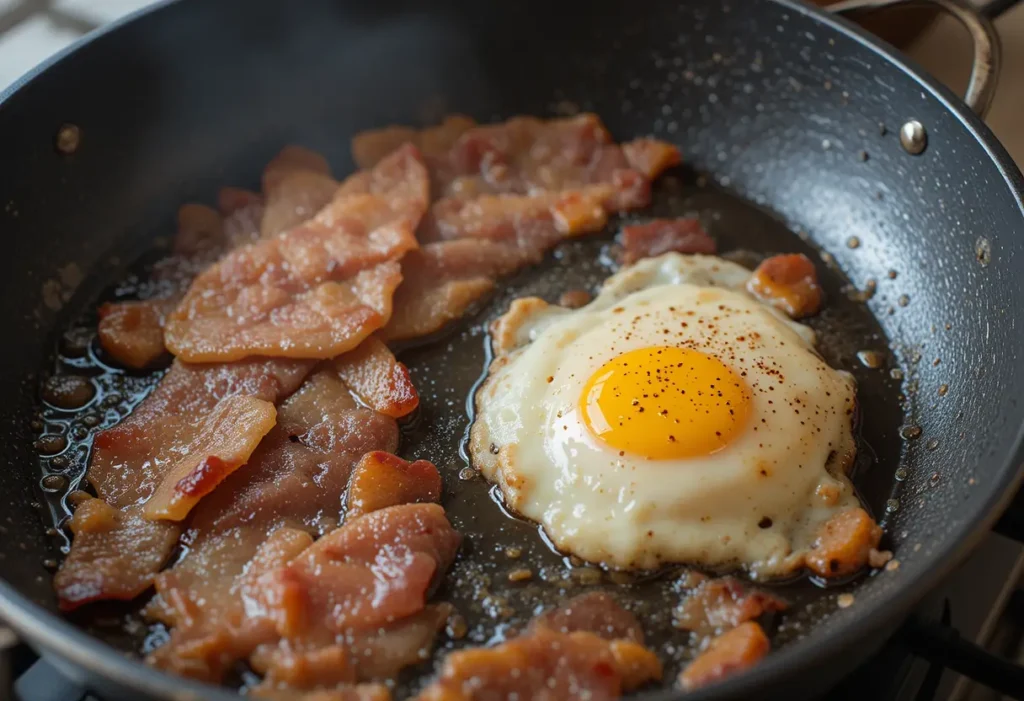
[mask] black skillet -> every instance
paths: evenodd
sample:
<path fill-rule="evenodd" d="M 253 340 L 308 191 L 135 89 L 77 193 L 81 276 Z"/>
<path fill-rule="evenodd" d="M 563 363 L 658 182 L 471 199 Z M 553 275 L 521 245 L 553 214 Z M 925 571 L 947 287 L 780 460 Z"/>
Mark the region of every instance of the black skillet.
<path fill-rule="evenodd" d="M 819 322 L 830 361 L 851 368 L 856 348 L 892 348 L 885 370 L 857 369 L 865 437 L 874 450 L 857 482 L 884 525 L 900 567 L 856 583 L 856 605 L 824 617 L 813 615 L 752 673 L 736 676 L 691 698 L 804 698 L 828 688 L 872 653 L 979 540 L 1010 501 L 1020 481 L 1024 381 L 1018 356 L 1024 340 L 1024 218 L 1021 174 L 978 117 L 991 100 L 999 49 L 990 24 L 955 0 L 930 0 L 966 22 L 976 42 L 976 65 L 966 104 L 880 43 L 846 22 L 791 0 L 691 0 L 645 12 L 643 4 L 548 3 L 388 2 L 178 0 L 164 3 L 86 39 L 0 96 L 0 230 L 4 239 L 2 323 L 8 337 L 0 370 L 5 461 L 0 477 L 0 617 L 65 673 L 109 698 L 230 699 L 231 693 L 158 674 L 56 615 L 45 561 L 60 556 L 39 483 L 40 463 L 32 445 L 39 373 L 51 368 L 60 333 L 89 309 L 163 231 L 180 202 L 209 200 L 220 184 L 253 185 L 262 165 L 283 143 L 297 142 L 322 151 L 344 173 L 351 133 L 385 123 L 427 123 L 452 110 L 484 118 L 579 108 L 598 112 L 618 137 L 651 133 L 681 145 L 689 168 L 659 190 L 659 212 L 699 212 L 725 249 L 822 250 L 834 315 Z M 456 461 L 463 389 L 480 370 L 481 340 L 466 330 L 453 338 L 471 351 L 413 350 L 404 356 L 418 376 L 437 379 L 424 404 L 456 402 L 455 410 L 432 410 L 408 433 L 414 444 Z M 607 272 L 592 262 L 601 240 L 562 250 L 538 275 L 591 284 Z M 842 277 L 861 290 L 877 288 L 856 310 L 843 300 Z M 557 284 L 515 278 L 510 294 L 536 288 L 555 293 Z M 855 0 L 845 10 L 904 2 Z M 992 17 L 1014 3 L 998 0 L 986 9 Z M 652 700 L 678 697 L 668 690 L 643 696 Z M 458 519 L 473 520 L 455 504 Z"/>

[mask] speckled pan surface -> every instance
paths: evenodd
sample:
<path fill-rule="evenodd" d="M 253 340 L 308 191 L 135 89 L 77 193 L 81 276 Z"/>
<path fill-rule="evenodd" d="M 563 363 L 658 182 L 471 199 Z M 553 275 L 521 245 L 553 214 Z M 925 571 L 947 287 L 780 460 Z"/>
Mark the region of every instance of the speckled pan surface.
<path fill-rule="evenodd" d="M 892 466 L 893 505 L 884 522 L 901 567 L 859 585 L 855 604 L 770 657 L 753 676 L 740 677 L 688 698 L 760 696 L 821 686 L 852 666 L 967 549 L 1015 490 L 1024 412 L 1019 354 L 1024 340 L 1024 237 L 1020 175 L 981 125 L 946 92 L 905 72 L 853 30 L 838 30 L 795 3 L 766 0 L 687 2 L 645 18 L 635 4 L 565 4 L 555 16 L 549 3 L 432 3 L 428 12 L 416 3 L 309 2 L 301 10 L 274 2 L 250 2 L 244 15 L 228 0 L 180 0 L 106 32 L 5 96 L 0 106 L 0 231 L 7 248 L 0 266 L 7 342 L 2 370 L 4 457 L 0 499 L 0 613 L 48 649 L 134 689 L 126 698 L 232 698 L 144 669 L 44 611 L 53 607 L 44 560 L 55 556 L 56 541 L 45 536 L 46 517 L 31 505 L 40 498 L 30 425 L 38 379 L 59 334 L 166 229 L 179 202 L 208 199 L 220 184 L 253 185 L 261 166 L 282 143 L 299 142 L 324 152 L 340 173 L 349 162 L 348 137 L 356 130 L 391 122 L 426 122 L 455 109 L 482 119 L 518 113 L 550 114 L 573 105 L 600 113 L 616 136 L 651 133 L 680 143 L 691 168 L 778 215 L 794 231 L 805 231 L 859 289 L 877 288 L 868 305 L 893 347 L 911 424 L 923 429 L 917 441 L 884 441 L 902 454 L 881 456 Z M 760 217 L 734 217 L 729 230 L 748 247 L 780 248 Z M 912 158 L 899 145 L 897 130 L 910 117 L 922 121 L 930 142 L 923 155 Z M 54 150 L 55 134 L 64 122 L 80 126 L 81 142 L 73 157 Z M 713 214 L 716 203 L 695 192 L 687 206 Z"/>

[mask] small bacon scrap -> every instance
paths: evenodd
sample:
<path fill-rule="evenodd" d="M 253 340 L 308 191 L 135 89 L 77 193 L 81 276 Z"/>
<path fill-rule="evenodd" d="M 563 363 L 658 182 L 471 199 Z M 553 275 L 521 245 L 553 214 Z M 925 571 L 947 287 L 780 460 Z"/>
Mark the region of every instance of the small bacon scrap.
<path fill-rule="evenodd" d="M 767 592 L 747 587 L 736 578 L 728 576 L 702 581 L 692 592 L 688 594 L 674 612 L 674 623 L 679 628 L 703 634 L 717 633 L 755 619 L 768 612 L 784 611 L 788 606 L 784 601 Z"/>
<path fill-rule="evenodd" d="M 797 319 L 816 314 L 820 309 L 823 299 L 823 294 L 818 282 L 816 271 L 812 262 L 803 254 L 777 255 L 766 259 L 759 265 L 748 282 L 747 289 L 752 294 L 782 311 L 792 318 Z"/>
<path fill-rule="evenodd" d="M 620 239 L 623 249 L 620 261 L 625 265 L 630 265 L 643 258 L 655 257 L 670 252 L 689 254 L 713 254 L 717 251 L 715 243 L 708 235 L 697 218 L 680 218 L 676 219 L 658 219 L 642 224 L 623 227 Z"/>
<path fill-rule="evenodd" d="M 108 303 L 101 305 L 98 311 L 99 317 L 98 334 L 102 348 L 119 363 L 127 367 L 139 369 L 149 366 L 164 355 L 163 327 L 166 314 L 174 308 L 175 302 L 162 299 Z"/>
<path fill-rule="evenodd" d="M 843 577 L 857 572 L 868 564 L 872 550 L 877 549 L 882 535 L 882 529 L 863 508 L 857 507 L 836 514 L 823 524 L 811 549 L 805 557 L 806 566 L 821 577 Z"/>
<path fill-rule="evenodd" d="M 147 519 L 179 521 L 185 518 L 194 505 L 234 471 L 245 464 L 262 439 L 274 427 L 277 413 L 272 403 L 252 396 L 230 396 L 220 401 L 196 430 L 196 436 L 179 461 L 167 471 L 153 495 L 144 505 L 144 514 Z"/>
<path fill-rule="evenodd" d="M 334 360 L 332 364 L 342 379 L 364 404 L 384 415 L 399 418 L 412 412 L 419 405 L 419 398 L 406 366 L 398 361 L 384 343 L 372 335 L 358 347 Z"/>
<path fill-rule="evenodd" d="M 428 204 L 428 180 L 421 158 L 416 148 L 407 145 L 379 163 L 373 170 L 357 173 L 341 184 L 331 203 L 310 220 L 282 234 L 232 251 L 195 280 L 182 302 L 169 318 L 164 332 L 168 349 L 188 362 L 231 361 L 254 355 L 297 358 L 331 358 L 353 349 L 391 318 L 392 295 L 402 278 L 397 259 L 418 246 L 413 233 Z"/>
<path fill-rule="evenodd" d="M 665 142 L 650 138 L 641 138 L 622 144 L 622 150 L 630 166 L 641 173 L 650 180 L 654 180 L 669 168 L 679 165 L 682 161 L 682 155 L 676 147 Z"/>
<path fill-rule="evenodd" d="M 366 454 L 354 469 L 350 478 L 346 498 L 346 522 L 368 513 L 399 504 L 413 503 L 440 502 L 442 483 L 441 477 L 436 467 L 425 459 L 410 462 L 384 451 L 374 451 Z"/>
<path fill-rule="evenodd" d="M 736 673 L 750 668 L 757 664 L 770 650 L 770 643 L 762 628 L 755 622 L 749 621 L 724 633 L 713 640 L 708 650 L 699 655 L 679 676 L 679 682 L 683 689 L 688 691 L 718 682 Z"/>

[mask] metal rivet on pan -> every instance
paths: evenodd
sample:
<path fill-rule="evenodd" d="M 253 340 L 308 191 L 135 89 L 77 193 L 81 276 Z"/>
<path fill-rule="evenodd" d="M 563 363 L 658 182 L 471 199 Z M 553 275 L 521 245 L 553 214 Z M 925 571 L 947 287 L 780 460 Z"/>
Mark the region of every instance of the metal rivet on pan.
<path fill-rule="evenodd" d="M 919 155 L 926 149 L 928 140 L 927 133 L 923 125 L 918 120 L 910 120 L 903 125 L 900 130 L 900 143 L 907 152 L 913 155 Z"/>
<path fill-rule="evenodd" d="M 80 144 L 81 134 L 79 127 L 72 124 L 66 124 L 61 126 L 57 133 L 56 140 L 56 147 L 59 152 L 66 155 L 70 155 L 76 152 Z"/>

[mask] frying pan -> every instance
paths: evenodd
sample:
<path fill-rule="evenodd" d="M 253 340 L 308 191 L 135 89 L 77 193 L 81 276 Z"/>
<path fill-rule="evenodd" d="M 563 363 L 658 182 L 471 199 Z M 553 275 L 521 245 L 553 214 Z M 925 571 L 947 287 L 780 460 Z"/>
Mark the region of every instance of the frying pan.
<path fill-rule="evenodd" d="M 930 0 L 967 23 L 976 42 L 975 71 L 964 102 L 853 24 L 792 0 L 690 0 L 648 15 L 637 3 L 519 2 L 512 3 L 404 2 L 179 0 L 158 5 L 89 37 L 0 95 L 0 228 L 6 248 L 0 266 L 4 303 L 0 318 L 9 340 L 2 348 L 0 425 L 5 433 L 0 494 L 0 617 L 63 672 L 109 698 L 231 699 L 231 693 L 157 673 L 56 616 L 45 560 L 59 555 L 40 501 L 38 462 L 30 447 L 38 381 L 61 331 L 147 248 L 181 202 L 207 199 L 219 184 L 252 184 L 261 166 L 284 143 L 297 142 L 324 152 L 340 173 L 349 161 L 348 140 L 357 130 L 392 123 L 427 123 L 452 110 L 488 119 L 521 113 L 547 114 L 567 103 L 601 114 L 616 137 L 650 133 L 681 145 L 691 171 L 768 212 L 792 232 L 802 232 L 860 290 L 878 282 L 866 304 L 884 337 L 901 372 L 905 422 L 921 428 L 922 440 L 894 440 L 895 425 L 881 430 L 887 450 L 870 479 L 884 488 L 881 516 L 900 567 L 859 582 L 854 605 L 818 622 L 755 668 L 687 698 L 807 697 L 825 690 L 877 649 L 925 595 L 965 557 L 1012 499 L 1021 481 L 1024 382 L 1019 355 L 1024 344 L 1024 180 L 977 115 L 991 101 L 999 49 L 990 23 L 956 0 Z M 753 223 L 736 240 L 755 250 L 769 239 Z M 858 0 L 842 4 L 847 13 L 899 3 L 892 0 Z M 878 402 L 868 382 L 859 396 L 869 420 Z M 1013 3 L 997 0 L 987 10 L 993 16 Z M 679 692 L 660 691 L 644 698 L 675 699 Z"/>

